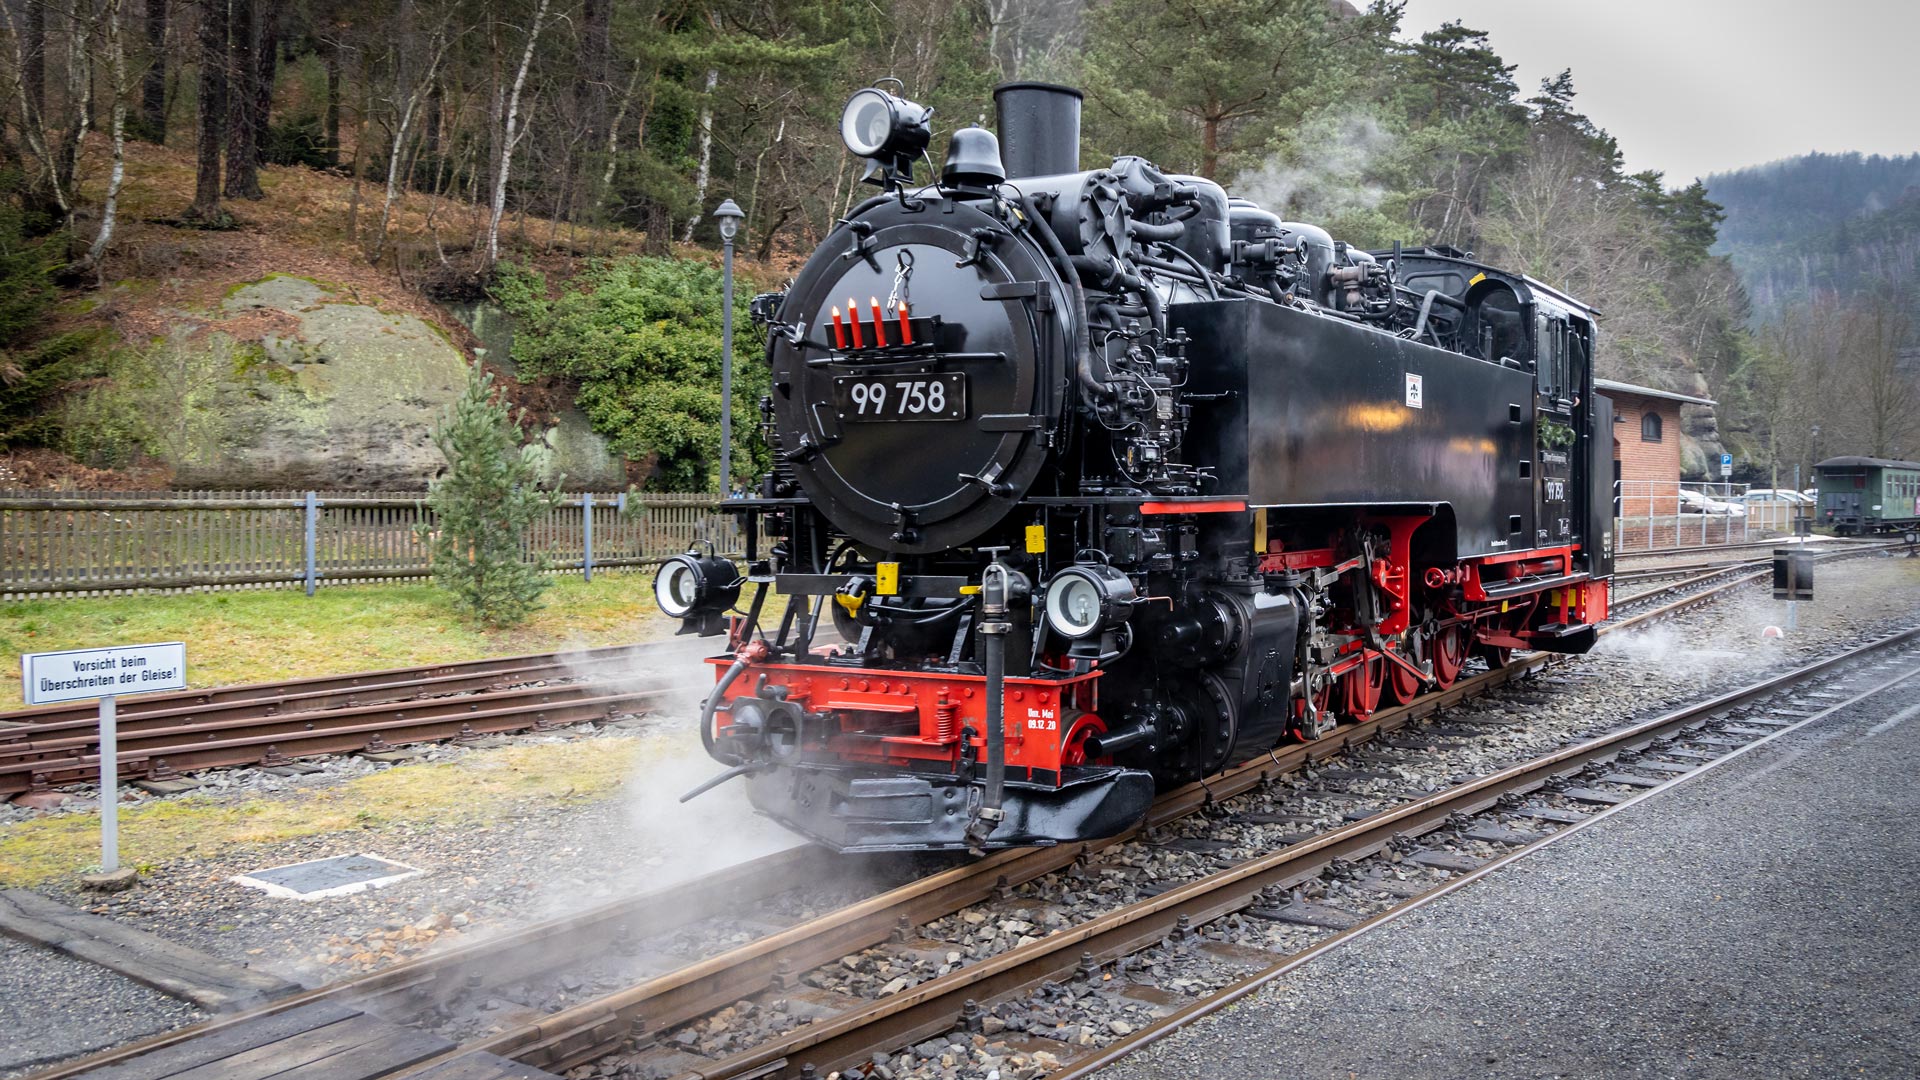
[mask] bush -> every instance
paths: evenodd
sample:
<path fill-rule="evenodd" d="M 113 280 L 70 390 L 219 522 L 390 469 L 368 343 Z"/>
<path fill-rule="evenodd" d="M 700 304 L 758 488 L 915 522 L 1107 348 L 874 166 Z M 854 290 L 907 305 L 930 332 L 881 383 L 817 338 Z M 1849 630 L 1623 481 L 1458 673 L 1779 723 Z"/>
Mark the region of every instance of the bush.
<path fill-rule="evenodd" d="M 297 116 L 283 123 L 270 123 L 263 149 L 266 161 L 273 165 L 302 166 L 317 169 L 329 169 L 336 165 L 336 156 L 326 139 L 322 120 L 315 115 Z"/>
<path fill-rule="evenodd" d="M 708 263 L 669 258 L 635 256 L 594 265 L 557 298 L 549 298 L 547 280 L 534 270 L 502 265 L 489 291 L 516 320 L 513 355 L 523 378 L 555 374 L 578 384 L 578 405 L 616 453 L 654 464 L 653 488 L 678 491 L 716 491 L 718 458 L 722 345 L 720 270 Z M 756 402 L 769 388 L 764 356 L 747 315 L 752 283 L 738 275 L 735 283 L 734 466 L 736 482 L 767 466 L 763 449 L 746 439 L 757 417 Z"/>
<path fill-rule="evenodd" d="M 559 494 L 539 486 L 550 481 L 556 485 L 549 434 L 527 444 L 504 403 L 497 396 L 492 378 L 477 362 L 471 368 L 464 394 L 445 411 L 434 433 L 435 444 L 447 461 L 449 470 L 431 483 L 427 501 L 438 517 L 438 529 L 423 536 L 431 545 L 434 581 L 452 593 L 457 606 L 480 622 L 497 628 L 523 622 L 548 584 L 542 559 L 528 560 L 525 539 L 530 524 L 558 504 Z"/>

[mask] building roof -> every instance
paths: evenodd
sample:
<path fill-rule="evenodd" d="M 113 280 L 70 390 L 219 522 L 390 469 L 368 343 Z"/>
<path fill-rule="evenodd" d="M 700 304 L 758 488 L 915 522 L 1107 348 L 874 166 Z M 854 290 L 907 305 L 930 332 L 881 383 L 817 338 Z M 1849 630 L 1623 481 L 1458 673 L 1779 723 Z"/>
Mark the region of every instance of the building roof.
<path fill-rule="evenodd" d="M 1594 382 L 1596 390 L 1642 396 L 1710 406 L 1717 405 L 1715 401 L 1705 398 L 1681 394 L 1639 385 L 1596 378 Z"/>
<path fill-rule="evenodd" d="M 1817 463 L 1815 468 L 1846 468 L 1875 467 L 1920 470 L 1920 463 L 1908 461 L 1860 456 L 1838 456 Z"/>

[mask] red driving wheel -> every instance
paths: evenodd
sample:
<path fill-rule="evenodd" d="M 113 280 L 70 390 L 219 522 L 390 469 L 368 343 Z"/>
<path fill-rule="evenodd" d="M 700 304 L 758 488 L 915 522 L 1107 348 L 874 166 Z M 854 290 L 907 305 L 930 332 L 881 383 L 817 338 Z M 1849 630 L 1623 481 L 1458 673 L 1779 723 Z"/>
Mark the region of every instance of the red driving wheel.
<path fill-rule="evenodd" d="M 1384 660 L 1380 662 L 1390 669 L 1386 680 L 1388 692 L 1395 703 L 1403 705 L 1412 702 L 1422 691 L 1422 681 L 1419 676 L 1399 664 Z"/>
<path fill-rule="evenodd" d="M 1344 678 L 1346 713 L 1355 720 L 1364 720 L 1370 717 L 1378 706 L 1386 679 L 1386 660 L 1379 658 L 1374 658 L 1349 671 Z"/>
<path fill-rule="evenodd" d="M 1430 653 L 1437 685 L 1442 689 L 1450 687 L 1457 679 L 1467 659 L 1472 639 L 1471 625 L 1463 622 L 1441 628 L 1436 635 Z"/>

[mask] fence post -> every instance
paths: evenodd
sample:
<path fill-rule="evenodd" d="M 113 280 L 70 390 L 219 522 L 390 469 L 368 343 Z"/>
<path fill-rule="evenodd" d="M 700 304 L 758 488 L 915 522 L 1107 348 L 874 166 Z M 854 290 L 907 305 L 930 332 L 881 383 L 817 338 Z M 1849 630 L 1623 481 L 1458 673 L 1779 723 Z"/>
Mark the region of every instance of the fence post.
<path fill-rule="evenodd" d="M 316 593 L 316 544 L 318 503 L 316 493 L 308 490 L 305 494 L 304 561 L 304 581 L 305 595 L 311 597 Z"/>
<path fill-rule="evenodd" d="M 585 581 L 591 582 L 593 566 L 593 515 L 594 497 L 592 491 L 584 492 L 582 497 L 583 517 L 583 568 Z"/>

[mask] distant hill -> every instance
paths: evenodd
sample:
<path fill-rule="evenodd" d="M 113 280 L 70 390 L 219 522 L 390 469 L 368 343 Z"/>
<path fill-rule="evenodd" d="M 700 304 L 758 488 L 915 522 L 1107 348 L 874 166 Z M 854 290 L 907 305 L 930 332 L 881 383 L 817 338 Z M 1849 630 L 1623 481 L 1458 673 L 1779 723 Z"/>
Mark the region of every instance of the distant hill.
<path fill-rule="evenodd" d="M 1731 256 L 1753 301 L 1755 317 L 1764 322 L 1786 304 L 1819 291 L 1845 296 L 1876 288 L 1892 288 L 1920 300 L 1920 153 L 1902 157 L 1817 153 L 1707 177 L 1709 195 L 1727 211 L 1714 252 Z"/>

